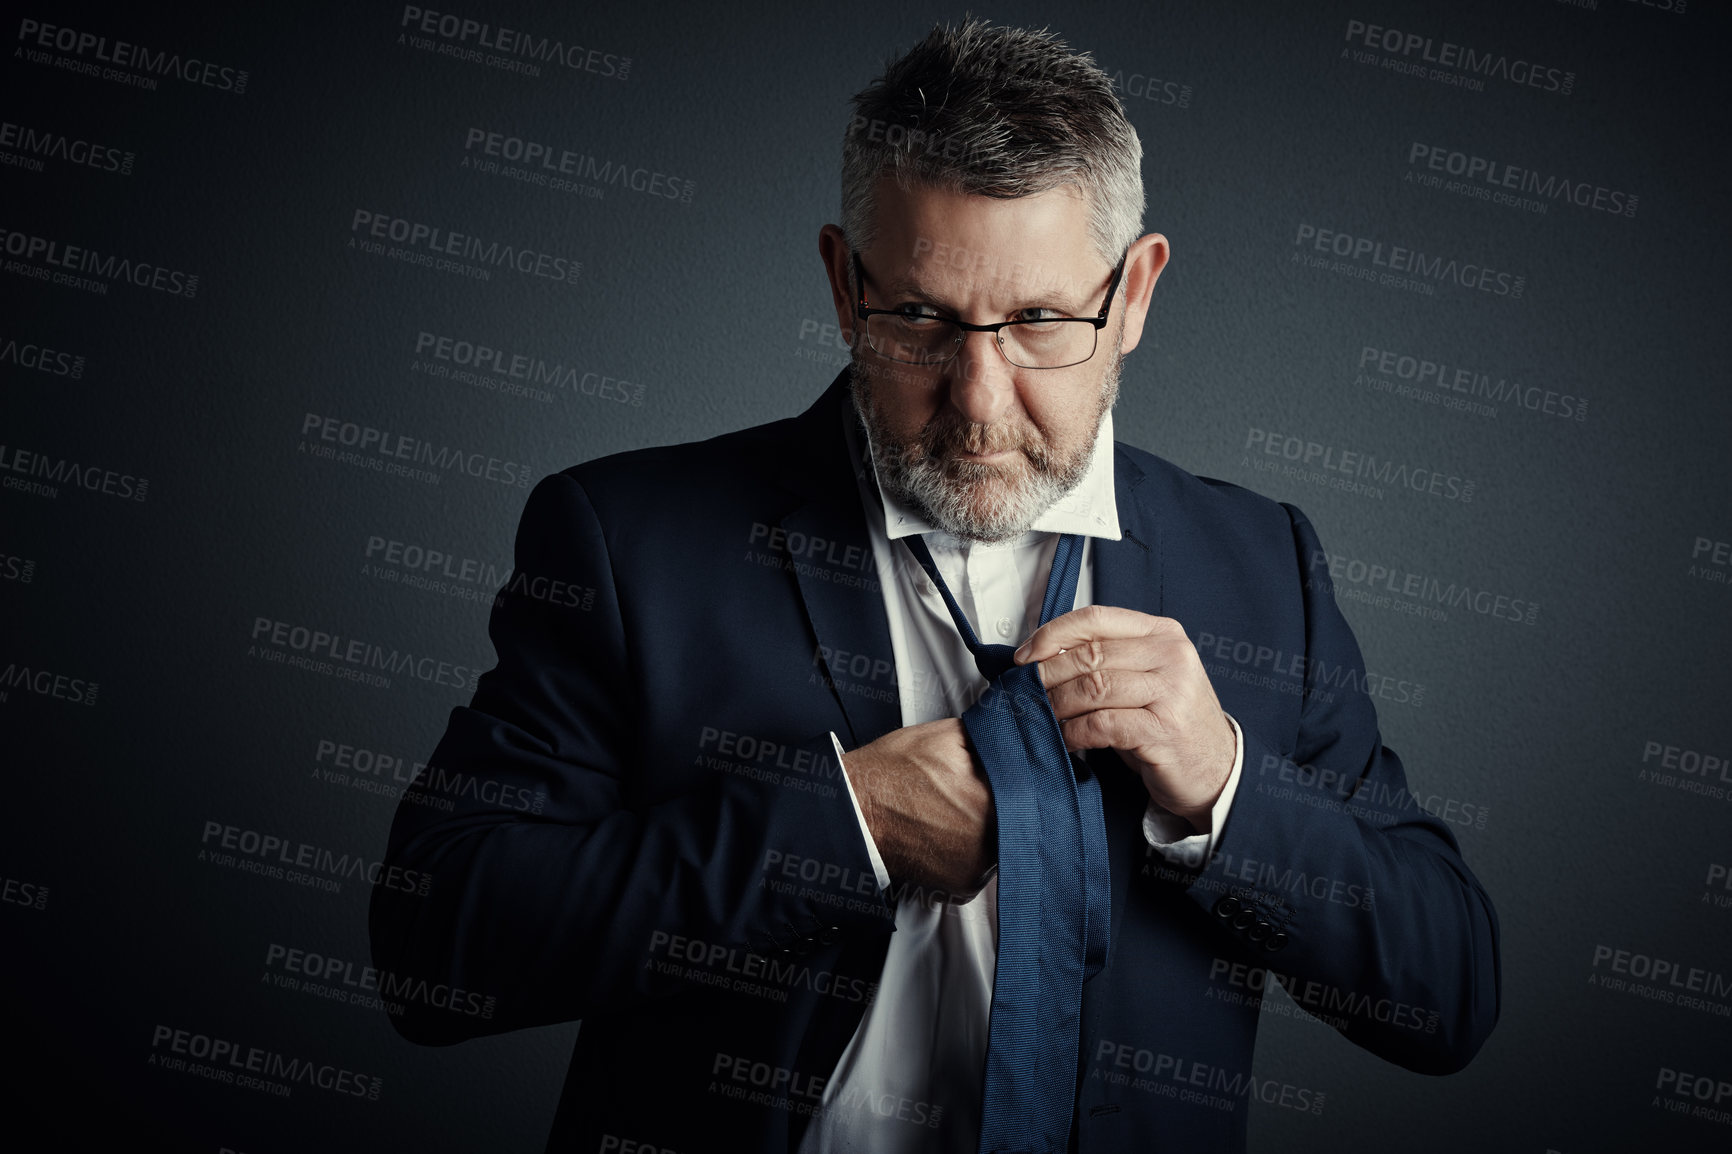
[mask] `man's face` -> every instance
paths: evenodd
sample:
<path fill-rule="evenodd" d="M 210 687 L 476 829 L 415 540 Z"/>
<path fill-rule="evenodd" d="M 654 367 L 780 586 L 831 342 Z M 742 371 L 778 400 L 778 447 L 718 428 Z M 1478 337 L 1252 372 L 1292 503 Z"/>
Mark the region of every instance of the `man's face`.
<path fill-rule="evenodd" d="M 989 333 L 969 333 L 953 360 L 931 367 L 894 362 L 870 350 L 861 332 L 853 352 L 853 397 L 872 444 L 880 480 L 896 497 L 924 511 L 935 525 L 959 537 L 995 542 L 1016 536 L 1082 480 L 1104 415 L 1116 400 L 1125 317 L 1120 300 L 1088 361 L 1063 369 L 1027 369 L 1010 365 Z M 1088 207 L 1081 194 L 1065 185 L 1034 196 L 1007 200 L 922 188 L 903 193 L 888 177 L 877 186 L 877 234 L 870 248 L 860 253 L 869 305 L 877 309 L 919 304 L 946 316 L 974 323 L 1099 314 L 1112 273 L 1088 237 Z"/>

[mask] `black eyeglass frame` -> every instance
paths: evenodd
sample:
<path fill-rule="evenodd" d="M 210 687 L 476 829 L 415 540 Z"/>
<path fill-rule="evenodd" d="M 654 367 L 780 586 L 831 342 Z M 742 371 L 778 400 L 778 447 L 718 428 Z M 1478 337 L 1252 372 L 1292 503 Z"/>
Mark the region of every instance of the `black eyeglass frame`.
<path fill-rule="evenodd" d="M 1071 317 L 1051 318 L 1041 321 L 1008 321 L 985 324 L 972 324 L 953 317 L 939 316 L 931 318 L 945 321 L 960 330 L 951 353 L 940 361 L 896 362 L 927 367 L 946 364 L 953 360 L 970 332 L 991 332 L 1000 353 L 1014 367 L 1039 371 L 1074 367 L 1088 362 L 1098 350 L 1098 339 L 1088 358 L 1062 366 L 1019 366 L 1010 361 L 1003 344 L 1002 329 L 1017 325 L 1064 323 L 1085 323 L 1092 326 L 1098 334 L 1108 321 L 1111 303 L 1121 279 L 1128 256 L 1128 247 L 1113 271 L 1100 312 L 1096 317 Z M 855 304 L 855 317 L 863 321 L 874 315 L 900 316 L 906 318 L 910 315 L 895 309 L 872 308 L 867 304 L 864 274 L 857 250 L 850 248 L 852 268 L 860 293 Z"/>

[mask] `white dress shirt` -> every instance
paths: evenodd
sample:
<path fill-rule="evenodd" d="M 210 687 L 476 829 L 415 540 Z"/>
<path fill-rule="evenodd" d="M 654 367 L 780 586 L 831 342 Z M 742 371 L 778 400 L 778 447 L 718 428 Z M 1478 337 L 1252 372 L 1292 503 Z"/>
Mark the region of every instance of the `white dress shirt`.
<path fill-rule="evenodd" d="M 977 1148 L 997 944 L 996 872 L 977 896 L 961 904 L 912 886 L 903 889 L 878 989 L 825 1088 L 822 1111 L 808 1127 L 799 1154 L 973 1154 Z M 1020 644 L 1036 629 L 1058 533 L 1075 533 L 1086 537 L 1074 608 L 1092 604 L 1092 539 L 1120 540 L 1114 485 L 1111 412 L 1103 420 L 1088 470 L 1078 486 L 1017 539 L 995 544 L 965 541 L 934 528 L 921 514 L 882 492 L 869 454 L 844 410 L 849 451 L 868 468 L 857 472 L 892 641 L 903 727 L 962 715 L 987 686 L 933 582 L 898 539 L 922 534 L 947 585 L 983 643 Z M 1142 826 L 1148 843 L 1171 859 L 1195 864 L 1213 850 L 1239 782 L 1244 743 L 1237 722 L 1229 717 L 1236 740 L 1235 763 L 1205 833 L 1190 833 L 1187 822 L 1150 801 Z M 844 773 L 881 890 L 892 883 Z M 846 754 L 836 739 L 838 760 Z"/>

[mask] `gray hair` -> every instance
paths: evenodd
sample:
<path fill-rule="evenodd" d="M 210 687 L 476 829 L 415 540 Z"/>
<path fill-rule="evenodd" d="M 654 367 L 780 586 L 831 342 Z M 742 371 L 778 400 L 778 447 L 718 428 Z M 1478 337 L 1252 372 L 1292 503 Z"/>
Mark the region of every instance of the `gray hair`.
<path fill-rule="evenodd" d="M 874 235 L 874 185 L 886 169 L 905 192 L 920 184 L 969 194 L 1008 199 L 1037 194 L 1063 184 L 1075 185 L 1088 200 L 1090 237 L 1103 260 L 1112 265 L 1141 233 L 1145 201 L 1140 167 L 1142 148 L 1107 75 L 1087 53 L 1075 53 L 1052 31 L 995 26 L 969 18 L 959 27 L 935 26 L 923 41 L 889 64 L 881 78 L 853 97 L 854 113 L 844 137 L 842 179 L 842 229 L 857 251 L 869 247 Z"/>

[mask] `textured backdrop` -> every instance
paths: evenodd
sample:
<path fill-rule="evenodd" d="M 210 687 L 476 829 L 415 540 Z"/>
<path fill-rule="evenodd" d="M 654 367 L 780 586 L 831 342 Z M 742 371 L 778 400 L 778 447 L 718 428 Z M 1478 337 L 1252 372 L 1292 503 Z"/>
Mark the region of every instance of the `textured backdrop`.
<path fill-rule="evenodd" d="M 365 982 L 367 903 L 396 799 L 493 656 L 485 624 L 528 488 L 544 474 L 616 450 L 704 437 L 801 411 L 846 361 L 816 251 L 817 228 L 836 217 L 846 100 L 949 9 L 899 3 L 730 14 L 708 6 L 455 3 L 454 9 L 328 3 L 161 13 L 26 2 L 10 20 L 0 115 L 0 898 L 13 1120 L 43 1110 L 73 1148 L 108 1130 L 207 1151 L 540 1150 L 577 1024 L 425 1050 L 400 1041 Z M 1256 1074 L 1310 1090 L 1308 1111 L 1250 1101 L 1253 1149 L 1522 1150 L 1725 1150 L 1732 1141 L 1732 506 L 1724 10 L 1697 1 L 1186 3 L 1052 9 L 1016 2 L 980 15 L 1055 28 L 1112 73 L 1146 148 L 1147 226 L 1173 243 L 1143 345 L 1126 361 L 1118 438 L 1305 509 L 1329 552 L 1316 560 L 1364 647 L 1387 743 L 1404 757 L 1418 803 L 1450 823 L 1502 914 L 1502 1024 L 1466 1073 L 1434 1080 L 1381 1064 L 1274 995 L 1266 1002 Z M 332 1071 L 327 1084 L 229 1081 L 224 1045 Z M 1257 676 L 1259 656 L 1225 645 L 1204 653 L 1215 676 Z"/>

